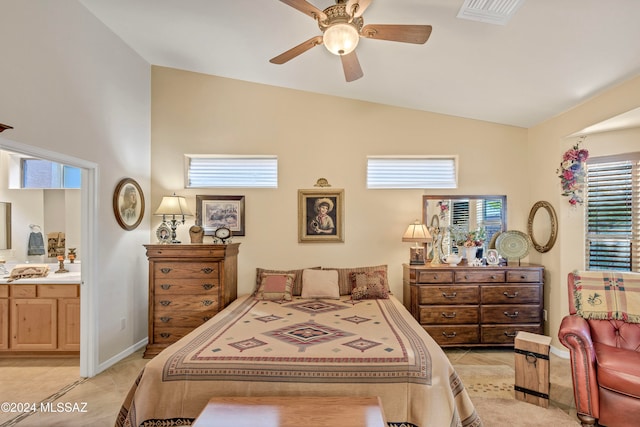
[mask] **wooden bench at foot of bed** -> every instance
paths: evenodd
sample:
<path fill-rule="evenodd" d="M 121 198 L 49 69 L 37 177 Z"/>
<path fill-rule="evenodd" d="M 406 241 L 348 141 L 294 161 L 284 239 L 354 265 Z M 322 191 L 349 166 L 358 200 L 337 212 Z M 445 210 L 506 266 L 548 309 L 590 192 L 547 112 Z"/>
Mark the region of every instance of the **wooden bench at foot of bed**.
<path fill-rule="evenodd" d="M 302 426 L 325 427 L 386 427 L 386 423 L 381 403 L 379 397 L 282 397 L 271 396 L 267 397 L 213 397 L 194 422 L 192 427 L 226 427 L 231 426 L 274 427 L 297 427 Z"/>

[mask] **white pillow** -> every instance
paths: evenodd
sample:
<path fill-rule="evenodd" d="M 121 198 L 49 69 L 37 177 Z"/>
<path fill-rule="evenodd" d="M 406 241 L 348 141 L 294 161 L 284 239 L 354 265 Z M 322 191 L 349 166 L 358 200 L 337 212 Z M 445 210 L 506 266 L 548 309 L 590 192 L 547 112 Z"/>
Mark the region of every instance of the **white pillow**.
<path fill-rule="evenodd" d="M 338 276 L 338 270 L 318 270 L 306 269 L 303 271 L 302 282 L 302 288 L 301 297 L 307 299 L 314 299 L 318 298 L 331 299 L 340 299 Z"/>

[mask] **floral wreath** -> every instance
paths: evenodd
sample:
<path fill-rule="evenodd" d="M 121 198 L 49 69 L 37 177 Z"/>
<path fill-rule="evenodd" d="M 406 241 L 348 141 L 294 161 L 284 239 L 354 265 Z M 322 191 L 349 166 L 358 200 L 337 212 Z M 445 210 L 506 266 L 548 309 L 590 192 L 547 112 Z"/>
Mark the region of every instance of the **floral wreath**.
<path fill-rule="evenodd" d="M 589 157 L 589 151 L 579 147 L 586 137 L 581 137 L 577 143 L 563 154 L 562 161 L 559 168 L 556 172 L 561 180 L 562 192 L 562 196 L 569 197 L 569 203 L 573 206 L 583 203 L 583 188 L 586 175 L 585 166 L 586 162 Z"/>

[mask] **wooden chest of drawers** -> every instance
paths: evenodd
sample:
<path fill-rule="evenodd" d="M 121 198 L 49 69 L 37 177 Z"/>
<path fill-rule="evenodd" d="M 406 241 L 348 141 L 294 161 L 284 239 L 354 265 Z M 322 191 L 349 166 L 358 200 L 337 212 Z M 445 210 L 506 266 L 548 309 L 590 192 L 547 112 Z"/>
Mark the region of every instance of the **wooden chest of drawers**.
<path fill-rule="evenodd" d="M 145 245 L 149 262 L 149 341 L 144 354 L 145 359 L 156 355 L 162 350 L 211 318 L 237 297 L 237 257 L 239 244 L 216 245 L 212 244 L 175 244 L 171 245 Z"/>
<path fill-rule="evenodd" d="M 403 265 L 403 278 L 404 304 L 416 319 L 441 346 L 513 346 L 515 337 L 518 331 L 542 334 L 544 326 L 543 317 L 543 287 L 544 267 L 535 265 L 483 267 L 448 266 L 436 267 Z"/>

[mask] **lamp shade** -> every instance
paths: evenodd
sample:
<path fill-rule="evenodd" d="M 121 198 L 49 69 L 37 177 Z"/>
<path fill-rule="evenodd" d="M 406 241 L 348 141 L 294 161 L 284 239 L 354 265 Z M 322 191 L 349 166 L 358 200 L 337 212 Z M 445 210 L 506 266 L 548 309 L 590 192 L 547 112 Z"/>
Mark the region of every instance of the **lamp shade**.
<path fill-rule="evenodd" d="M 360 37 L 357 30 L 353 25 L 346 23 L 337 23 L 326 29 L 323 36 L 323 42 L 326 48 L 332 53 L 338 55 L 345 55 L 351 53 L 356 47 Z"/>
<path fill-rule="evenodd" d="M 160 205 L 156 211 L 154 215 L 172 215 L 193 216 L 187 205 L 185 197 L 175 195 L 169 196 L 164 196 L 162 200 Z"/>
<path fill-rule="evenodd" d="M 432 241 L 432 237 L 429 232 L 427 226 L 423 224 L 417 219 L 415 222 L 409 225 L 402 238 L 402 242 L 410 242 L 423 243 Z"/>

